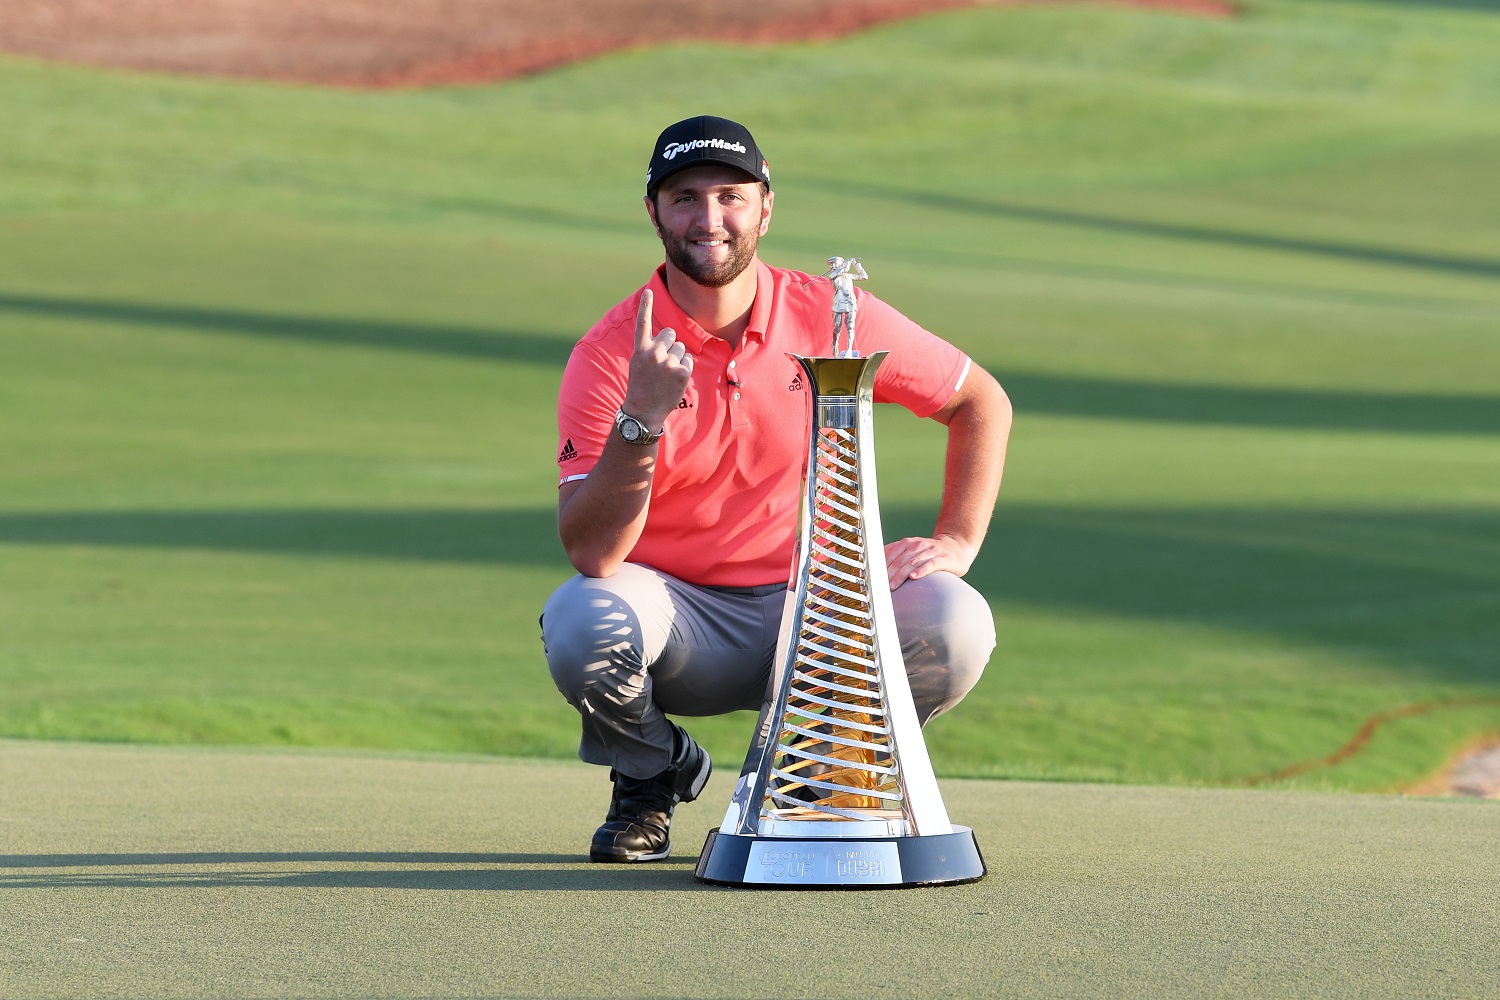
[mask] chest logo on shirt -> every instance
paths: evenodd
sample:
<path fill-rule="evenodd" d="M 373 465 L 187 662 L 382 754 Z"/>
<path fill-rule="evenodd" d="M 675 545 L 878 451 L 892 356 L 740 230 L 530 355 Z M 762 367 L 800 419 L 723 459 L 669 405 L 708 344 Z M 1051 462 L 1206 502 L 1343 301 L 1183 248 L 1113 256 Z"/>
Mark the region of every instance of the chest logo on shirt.
<path fill-rule="evenodd" d="M 689 409 L 693 408 L 693 404 L 689 402 L 687 397 L 685 395 L 679 402 L 676 407 L 676 409 Z"/>
<path fill-rule="evenodd" d="M 800 372 L 794 376 L 794 378 L 788 387 L 789 391 L 802 391 L 804 387 Z"/>

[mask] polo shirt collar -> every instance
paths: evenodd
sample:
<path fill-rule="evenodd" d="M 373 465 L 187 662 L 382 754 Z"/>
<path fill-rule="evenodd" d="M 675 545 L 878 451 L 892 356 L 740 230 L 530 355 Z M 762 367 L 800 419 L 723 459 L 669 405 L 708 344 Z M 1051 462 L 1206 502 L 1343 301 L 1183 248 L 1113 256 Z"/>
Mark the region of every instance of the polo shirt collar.
<path fill-rule="evenodd" d="M 676 331 L 679 339 L 692 352 L 699 353 L 711 337 L 697 322 L 686 315 L 671 296 L 665 281 L 665 263 L 654 272 L 648 286 L 654 294 L 653 317 L 655 328 L 670 327 Z M 763 342 L 770 323 L 775 295 L 775 277 L 769 266 L 757 259 L 756 266 L 757 286 L 748 321 L 745 336 Z"/>
<path fill-rule="evenodd" d="M 757 259 L 757 287 L 745 333 L 745 337 L 756 339 L 763 343 L 769 326 L 775 297 L 774 276 L 769 266 Z"/>

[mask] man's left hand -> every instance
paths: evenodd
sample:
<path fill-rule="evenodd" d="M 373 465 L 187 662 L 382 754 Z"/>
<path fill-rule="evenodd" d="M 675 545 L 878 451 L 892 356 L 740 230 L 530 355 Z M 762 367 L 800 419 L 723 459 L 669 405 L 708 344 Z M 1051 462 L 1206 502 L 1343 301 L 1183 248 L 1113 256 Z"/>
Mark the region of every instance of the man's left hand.
<path fill-rule="evenodd" d="M 945 571 L 961 577 L 967 573 L 978 552 L 978 547 L 969 545 L 951 536 L 939 535 L 935 537 L 908 537 L 886 544 L 885 549 L 890 590 L 895 591 L 908 579 L 919 579 L 935 572 Z"/>

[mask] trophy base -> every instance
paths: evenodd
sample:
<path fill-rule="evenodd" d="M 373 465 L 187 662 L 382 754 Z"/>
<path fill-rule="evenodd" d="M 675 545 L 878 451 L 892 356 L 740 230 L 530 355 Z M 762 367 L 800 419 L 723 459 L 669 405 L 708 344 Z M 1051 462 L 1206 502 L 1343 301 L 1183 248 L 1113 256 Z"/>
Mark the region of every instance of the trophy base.
<path fill-rule="evenodd" d="M 830 890 L 887 889 L 959 884 L 979 881 L 987 871 L 971 828 L 954 825 L 952 833 L 924 836 L 814 839 L 723 834 L 717 828 L 708 834 L 694 877 L 709 884 L 752 888 Z"/>

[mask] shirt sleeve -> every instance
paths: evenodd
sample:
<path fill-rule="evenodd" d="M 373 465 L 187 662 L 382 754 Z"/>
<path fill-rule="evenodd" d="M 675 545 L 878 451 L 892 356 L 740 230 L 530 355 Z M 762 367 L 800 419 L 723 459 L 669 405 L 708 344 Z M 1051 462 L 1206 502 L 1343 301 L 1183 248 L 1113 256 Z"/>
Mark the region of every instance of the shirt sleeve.
<path fill-rule="evenodd" d="M 557 412 L 559 485 L 586 477 L 601 455 L 625 392 L 627 374 L 625 365 L 602 350 L 596 341 L 586 340 L 576 345 L 565 368 L 559 391 Z"/>
<path fill-rule="evenodd" d="M 928 417 L 946 405 L 967 377 L 972 362 L 964 352 L 923 328 L 883 301 L 861 291 L 856 324 L 856 346 L 863 356 L 884 349 L 890 353 L 877 372 L 875 386 L 875 403 L 898 403 L 920 417 Z"/>

